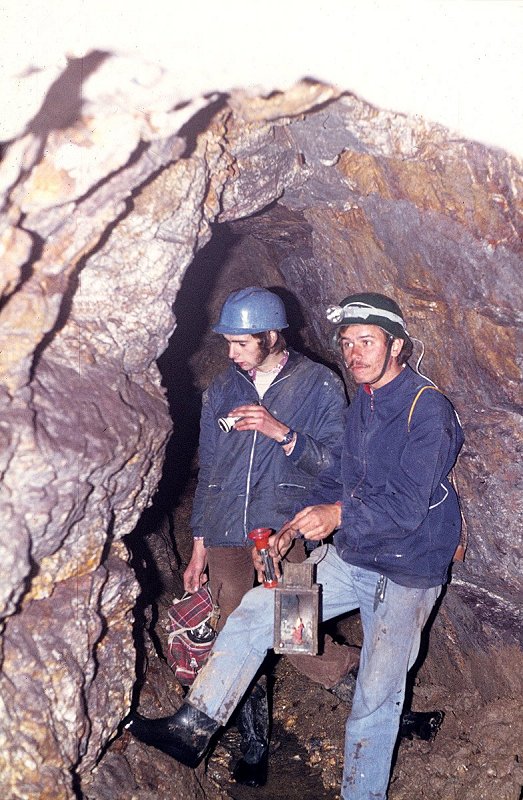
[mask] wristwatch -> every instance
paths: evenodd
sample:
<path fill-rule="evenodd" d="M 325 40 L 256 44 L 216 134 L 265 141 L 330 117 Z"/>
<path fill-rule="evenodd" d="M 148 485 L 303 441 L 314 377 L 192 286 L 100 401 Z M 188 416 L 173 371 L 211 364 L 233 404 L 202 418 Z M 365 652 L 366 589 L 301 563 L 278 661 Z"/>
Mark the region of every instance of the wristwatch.
<path fill-rule="evenodd" d="M 288 445 L 292 440 L 295 434 L 295 430 L 289 429 L 289 431 L 285 434 L 283 438 L 279 443 L 282 446 Z"/>

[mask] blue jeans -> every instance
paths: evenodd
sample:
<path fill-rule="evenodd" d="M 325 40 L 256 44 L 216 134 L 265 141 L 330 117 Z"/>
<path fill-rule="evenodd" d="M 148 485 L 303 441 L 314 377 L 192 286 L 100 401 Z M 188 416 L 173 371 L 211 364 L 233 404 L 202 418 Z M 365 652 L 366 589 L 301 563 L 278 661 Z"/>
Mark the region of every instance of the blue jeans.
<path fill-rule="evenodd" d="M 398 733 L 400 717 L 403 705 L 407 672 L 416 659 L 419 649 L 421 632 L 441 590 L 440 586 L 427 589 L 406 588 L 388 580 L 384 598 L 373 611 L 378 574 L 349 564 L 340 559 L 332 545 L 315 549 L 309 558 L 317 564 L 316 579 L 322 586 L 322 619 L 326 620 L 359 608 L 364 636 L 359 669 L 352 709 L 346 724 L 344 768 L 341 791 L 342 800 L 385 800 L 394 748 Z M 190 703 L 224 726 L 240 701 L 273 642 L 274 592 L 258 586 L 247 593 L 218 636 L 210 658 L 194 683 L 186 699 Z"/>

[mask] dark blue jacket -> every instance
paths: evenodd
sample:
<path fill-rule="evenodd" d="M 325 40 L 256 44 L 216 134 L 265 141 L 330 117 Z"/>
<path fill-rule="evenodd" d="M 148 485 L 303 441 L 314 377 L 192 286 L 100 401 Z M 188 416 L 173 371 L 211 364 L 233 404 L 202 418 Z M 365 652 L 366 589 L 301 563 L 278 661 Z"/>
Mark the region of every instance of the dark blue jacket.
<path fill-rule="evenodd" d="M 413 411 L 409 427 L 408 420 L 413 401 L 421 387 L 430 383 L 407 366 L 394 380 L 370 394 L 360 385 L 350 407 L 341 456 L 341 487 L 335 467 L 322 474 L 317 488 L 309 498 L 312 503 L 342 501 L 342 525 L 333 538 L 338 554 L 348 563 L 381 573 L 402 585 L 421 588 L 439 585 L 446 581 L 448 569 L 460 537 L 461 519 L 457 497 L 447 477 L 455 462 L 463 441 L 462 429 L 450 401 L 439 391 L 427 388 L 419 397 Z"/>
<path fill-rule="evenodd" d="M 232 364 L 212 382 L 203 397 L 199 450 L 199 474 L 191 522 L 194 536 L 204 536 L 205 546 L 241 546 L 249 543 L 247 533 L 257 527 L 278 528 L 303 506 L 319 472 L 332 464 L 331 450 L 341 441 L 345 427 L 347 404 L 343 383 L 331 370 L 291 350 L 287 363 L 267 390 L 262 402 L 274 417 L 298 432 L 297 440 L 292 454 L 287 457 L 280 444 L 255 431 L 221 431 L 216 419 L 226 416 L 237 405 L 259 402 L 258 392 L 248 374 Z"/>

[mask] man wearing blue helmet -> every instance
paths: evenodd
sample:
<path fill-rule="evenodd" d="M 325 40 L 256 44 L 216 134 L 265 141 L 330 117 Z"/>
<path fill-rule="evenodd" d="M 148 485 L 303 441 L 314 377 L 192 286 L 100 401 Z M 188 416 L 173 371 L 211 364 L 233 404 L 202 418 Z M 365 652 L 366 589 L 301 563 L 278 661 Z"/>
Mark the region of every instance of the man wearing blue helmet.
<path fill-rule="evenodd" d="M 205 571 L 208 566 L 211 591 L 221 610 L 220 627 L 253 583 L 252 542 L 246 537 L 253 528 L 269 525 L 276 530 L 301 506 L 318 474 L 332 463 L 331 452 L 342 434 L 347 407 L 343 383 L 332 371 L 287 347 L 281 331 L 288 327 L 284 304 L 275 293 L 260 287 L 248 287 L 231 293 L 223 305 L 219 320 L 212 330 L 224 336 L 231 365 L 213 380 L 203 396 L 199 450 L 199 475 L 191 521 L 194 538 L 193 556 L 184 574 L 184 584 L 187 591 L 195 591 L 207 580 Z"/>
<path fill-rule="evenodd" d="M 386 800 L 392 760 L 404 699 L 407 673 L 417 658 L 422 630 L 447 579 L 449 566 L 460 541 L 461 518 L 458 499 L 448 478 L 463 442 L 462 428 L 450 402 L 431 381 L 407 366 L 412 347 L 402 314 L 394 300 L 378 293 L 362 293 L 350 296 L 327 311 L 327 317 L 336 327 L 335 338 L 344 362 L 358 387 L 348 413 L 345 430 L 339 442 L 339 457 L 319 473 L 307 497 L 307 504 L 271 538 L 271 554 L 279 560 L 298 539 L 319 543 L 334 533 L 333 544 L 320 545 L 308 557 L 317 564 L 316 580 L 322 585 L 322 619 L 330 619 L 359 608 L 364 638 L 352 709 L 346 724 L 344 769 L 341 790 L 342 800 Z M 217 638 L 213 652 L 178 712 L 144 727 L 139 719 L 130 723 L 131 732 L 191 767 L 204 757 L 215 733 L 226 723 L 274 641 L 273 593 L 258 587 L 248 592 Z"/>
<path fill-rule="evenodd" d="M 184 575 L 185 590 L 195 592 L 207 579 L 207 569 L 212 597 L 220 608 L 219 630 L 254 583 L 255 575 L 251 555 L 252 543 L 246 536 L 254 528 L 267 526 L 277 530 L 303 505 L 319 472 L 332 464 L 332 450 L 342 435 L 347 407 L 344 384 L 332 371 L 287 347 L 282 332 L 288 325 L 284 304 L 278 295 L 262 287 L 251 286 L 231 293 L 226 300 L 213 331 L 223 336 L 231 363 L 226 371 L 215 378 L 204 394 L 199 447 L 199 474 L 191 521 L 194 536 L 193 553 Z M 244 757 L 235 768 L 234 777 L 239 782 L 255 785 L 264 783 L 266 770 L 268 710 L 265 689 L 261 680 L 240 710 L 238 725 L 243 737 L 242 748 Z M 353 687 L 354 678 L 345 683 L 345 675 L 357 664 L 359 652 L 354 648 L 342 647 L 326 637 L 324 654 L 314 659 L 299 655 L 291 660 L 298 669 L 312 679 L 337 692 Z M 293 558 L 305 558 L 304 546 L 294 554 Z"/>

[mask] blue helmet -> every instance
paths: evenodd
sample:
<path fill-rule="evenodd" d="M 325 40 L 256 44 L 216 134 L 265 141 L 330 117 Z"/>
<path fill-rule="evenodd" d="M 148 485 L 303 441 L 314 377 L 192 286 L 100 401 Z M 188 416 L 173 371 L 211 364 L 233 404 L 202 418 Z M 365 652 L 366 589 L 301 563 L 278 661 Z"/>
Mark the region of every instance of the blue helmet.
<path fill-rule="evenodd" d="M 221 310 L 219 321 L 212 329 L 215 333 L 235 335 L 259 333 L 270 330 L 279 330 L 288 327 L 285 308 L 281 299 L 275 294 L 266 289 L 259 287 L 248 287 L 231 293 L 226 300 Z"/>

